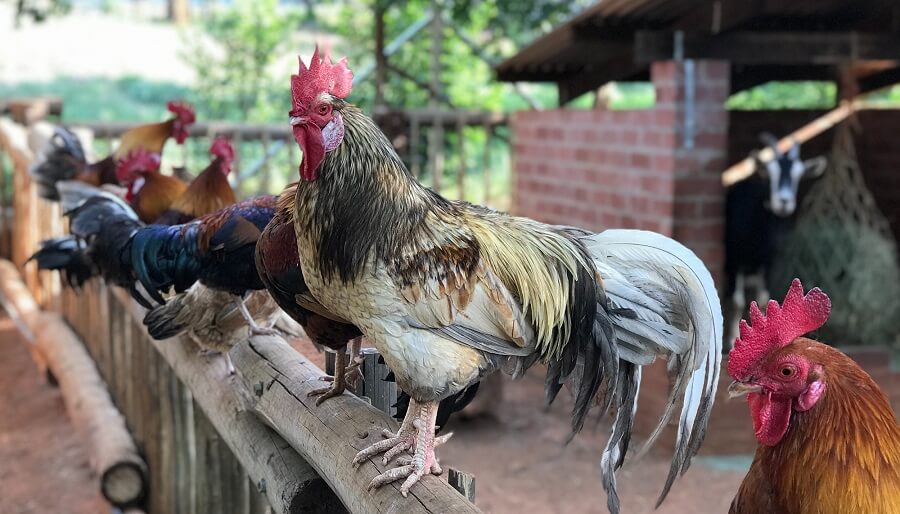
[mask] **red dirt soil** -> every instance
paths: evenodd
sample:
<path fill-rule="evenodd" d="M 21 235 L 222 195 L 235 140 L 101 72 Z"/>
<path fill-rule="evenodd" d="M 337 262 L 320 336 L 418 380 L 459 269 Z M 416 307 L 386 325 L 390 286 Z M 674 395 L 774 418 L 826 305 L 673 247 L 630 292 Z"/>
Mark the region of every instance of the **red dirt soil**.
<path fill-rule="evenodd" d="M 0 310 L 0 389 L 2 396 L 0 403 L 0 512 L 7 514 L 42 514 L 46 513 L 93 514 L 110 511 L 110 506 L 100 497 L 98 481 L 88 463 L 88 456 L 66 414 L 60 392 L 40 376 L 21 337 L 8 317 Z"/>

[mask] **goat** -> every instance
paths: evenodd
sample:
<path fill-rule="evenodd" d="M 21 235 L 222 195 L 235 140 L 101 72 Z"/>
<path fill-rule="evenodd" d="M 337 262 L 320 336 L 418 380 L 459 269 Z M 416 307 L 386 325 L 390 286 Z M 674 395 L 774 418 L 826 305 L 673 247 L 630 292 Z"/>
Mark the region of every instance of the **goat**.
<path fill-rule="evenodd" d="M 768 301 L 767 273 L 780 240 L 785 236 L 791 225 L 798 203 L 798 198 L 801 181 L 820 178 L 824 173 L 827 162 L 824 156 L 803 161 L 800 157 L 800 146 L 795 142 L 786 153 L 779 152 L 776 138 L 769 133 L 760 135 L 760 140 L 774 151 L 775 157 L 767 162 L 760 161 L 758 151 L 751 152 L 756 170 L 753 176 L 734 184 L 727 190 L 725 206 L 725 263 L 726 285 L 724 293 L 725 319 L 728 335 L 725 342 L 727 348 L 737 335 L 739 319 L 747 306 L 747 297 L 754 298 L 760 306 Z"/>

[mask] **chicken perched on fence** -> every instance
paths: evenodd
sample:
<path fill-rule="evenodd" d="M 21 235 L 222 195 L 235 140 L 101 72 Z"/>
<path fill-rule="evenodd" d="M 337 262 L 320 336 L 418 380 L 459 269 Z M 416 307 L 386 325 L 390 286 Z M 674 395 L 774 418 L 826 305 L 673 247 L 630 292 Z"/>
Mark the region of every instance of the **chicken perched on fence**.
<path fill-rule="evenodd" d="M 359 355 L 362 333 L 357 327 L 329 312 L 312 297 L 306 284 L 300 266 L 296 235 L 294 230 L 293 215 L 297 184 L 292 184 L 284 190 L 278 200 L 275 216 L 265 229 L 259 239 L 256 250 L 256 262 L 260 277 L 272 297 L 284 311 L 301 325 L 312 342 L 318 347 L 325 347 L 336 351 L 335 373 L 332 386 L 312 391 L 309 396 L 320 396 L 316 401 L 317 406 L 328 399 L 342 394 L 351 375 L 359 372 Z M 445 399 L 438 406 L 437 427 L 444 426 L 452 414 L 461 410 L 474 398 L 477 388 L 477 383 L 460 393 Z M 401 390 L 397 402 L 397 413 L 401 420 L 407 411 L 410 397 Z M 351 343 L 354 360 L 348 367 L 346 360 L 346 347 Z M 395 380 L 392 373 L 383 378 L 389 381 Z"/>
<path fill-rule="evenodd" d="M 178 144 L 183 144 L 188 136 L 188 127 L 195 122 L 195 113 L 190 105 L 180 102 L 169 102 L 167 106 L 173 117 L 163 122 L 138 126 L 123 133 L 115 151 L 103 159 L 94 163 L 88 163 L 85 151 L 77 137 L 71 130 L 61 126 L 56 128 L 52 137 L 37 164 L 32 170 L 32 175 L 38 186 L 39 193 L 42 197 L 53 200 L 59 200 L 59 194 L 55 186 L 59 181 L 70 180 L 79 180 L 95 186 L 120 183 L 116 170 L 119 161 L 135 150 L 140 150 L 159 156 L 168 138 L 174 138 Z"/>
<path fill-rule="evenodd" d="M 209 153 L 212 159 L 209 165 L 191 181 L 187 188 L 172 202 L 168 209 L 155 219 L 154 223 L 169 225 L 186 223 L 196 218 L 222 209 L 237 202 L 237 197 L 228 180 L 235 158 L 235 150 L 228 138 L 220 136 L 214 139 L 209 149 Z"/>
<path fill-rule="evenodd" d="M 834 348 L 801 336 L 822 326 L 830 315 L 831 301 L 818 287 L 805 294 L 799 280 L 794 280 L 782 304 L 770 300 L 764 315 L 754 301 L 750 309 L 751 324 L 741 321 L 740 333 L 729 356 L 728 372 L 735 380 L 729 389 L 731 396 L 747 395 L 755 433 L 759 446 L 750 470 L 731 506 L 730 514 L 781 513 L 785 514 L 900 513 L 900 427 L 884 394 L 870 376 L 848 357 Z"/>
<path fill-rule="evenodd" d="M 358 358 L 362 334 L 357 327 L 327 311 L 310 295 L 300 267 L 296 236 L 293 224 L 293 206 L 295 202 L 296 183 L 287 187 L 278 199 L 276 213 L 261 235 L 257 244 L 255 258 L 258 272 L 270 295 L 285 312 L 302 325 L 308 337 L 318 347 L 325 347 L 336 351 L 335 374 L 331 387 L 314 390 L 309 396 L 318 396 L 317 405 L 328 399 L 343 394 L 350 377 L 358 372 L 360 362 Z M 352 342 L 351 354 L 354 362 L 348 366 L 346 354 L 347 345 Z"/>
<path fill-rule="evenodd" d="M 375 478 L 373 487 L 404 479 L 400 489 L 404 495 L 424 474 L 441 472 L 434 451 L 437 404 L 509 362 L 517 376 L 539 360 L 547 365 L 546 394 L 551 402 L 568 380 L 576 396 L 571 429 L 577 433 L 600 394 L 602 411 L 616 404 L 614 428 L 600 463 L 610 511 L 619 511 L 614 472 L 624 461 L 634 417 L 642 367 L 661 357 L 667 358 L 676 381 L 660 426 L 666 425 L 678 401 L 683 402 L 674 458 L 663 498 L 675 477 L 686 470 L 702 441 L 716 390 L 722 343 L 722 312 L 709 272 L 693 253 L 669 238 L 650 232 L 614 230 L 595 235 L 515 217 L 461 202 L 450 202 L 417 182 L 373 121 L 344 99 L 350 92 L 353 77 L 344 60 L 334 64 L 316 51 L 308 69 L 301 60 L 299 73 L 291 78 L 292 98 L 290 125 L 303 153 L 294 216 L 300 263 L 310 292 L 328 311 L 355 324 L 380 351 L 402 389 L 411 396 L 410 406 L 399 432 L 356 455 L 357 464 L 383 452 L 387 460 L 412 449 L 412 460 Z"/>
<path fill-rule="evenodd" d="M 109 258 L 115 254 L 107 248 L 124 248 L 133 229 L 143 226 L 146 219 L 163 210 L 154 220 L 158 224 L 186 223 L 198 216 L 209 214 L 235 202 L 235 196 L 227 181 L 227 175 L 234 157 L 234 151 L 227 139 L 219 138 L 209 147 L 213 159 L 208 167 L 187 186 L 176 178 L 159 174 L 159 155 L 136 149 L 118 162 L 116 173 L 128 187 L 125 197 L 127 204 L 117 201 L 97 187 L 78 181 L 71 180 L 58 182 L 55 187 L 66 215 L 72 220 L 72 235 L 55 238 L 42 243 L 42 248 L 31 257 L 37 261 L 39 269 L 60 270 L 66 283 L 76 288 L 97 274 L 102 274 L 109 282 L 131 289 L 135 279 L 126 266 L 120 270 L 115 266 L 109 271 Z M 99 263 L 93 261 L 94 256 L 107 260 Z M 145 306 L 150 306 L 141 296 L 137 296 Z M 91 197 L 100 197 L 88 202 Z M 128 237 L 119 238 L 127 233 Z"/>

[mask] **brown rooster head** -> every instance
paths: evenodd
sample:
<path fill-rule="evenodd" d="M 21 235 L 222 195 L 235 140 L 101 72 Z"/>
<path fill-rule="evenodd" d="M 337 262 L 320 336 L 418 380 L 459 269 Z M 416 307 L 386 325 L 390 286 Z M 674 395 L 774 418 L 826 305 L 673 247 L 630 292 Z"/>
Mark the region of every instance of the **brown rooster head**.
<path fill-rule="evenodd" d="M 209 151 L 210 155 L 215 159 L 219 161 L 219 168 L 222 173 L 227 176 L 230 172 L 235 158 L 235 151 L 229 139 L 223 136 L 217 136 L 211 144 Z"/>
<path fill-rule="evenodd" d="M 180 102 L 170 101 L 167 105 L 168 110 L 175 115 L 172 127 L 172 136 L 178 144 L 183 144 L 188 136 L 188 127 L 196 121 L 195 111 L 191 105 L 185 102 Z"/>
<path fill-rule="evenodd" d="M 291 76 L 292 109 L 289 113 L 290 121 L 295 139 L 304 154 L 299 168 L 302 180 L 310 181 L 317 180 L 319 167 L 326 153 L 337 148 L 343 139 L 344 127 L 339 108 L 351 91 L 353 75 L 347 64 L 346 57 L 333 64 L 326 52 L 322 57 L 317 46 L 308 67 L 299 58 L 299 73 Z"/>
<path fill-rule="evenodd" d="M 803 412 L 813 407 L 825 390 L 825 375 L 821 364 L 807 352 L 801 336 L 822 326 L 830 314 L 831 302 L 828 296 L 816 287 L 805 295 L 800 280 L 795 278 L 781 306 L 771 299 L 764 315 L 754 301 L 750 308 L 750 324 L 741 319 L 740 336 L 736 339 L 728 360 L 728 372 L 735 380 L 728 389 L 731 397 L 747 395 L 757 439 L 760 444 L 774 447 L 787 432 L 792 411 Z"/>
<path fill-rule="evenodd" d="M 118 182 L 127 188 L 126 200 L 132 200 L 144 185 L 146 180 L 144 176 L 146 173 L 158 170 L 160 166 L 160 158 L 159 154 L 149 152 L 142 149 L 135 149 L 119 161 L 116 168 L 116 174 Z"/>

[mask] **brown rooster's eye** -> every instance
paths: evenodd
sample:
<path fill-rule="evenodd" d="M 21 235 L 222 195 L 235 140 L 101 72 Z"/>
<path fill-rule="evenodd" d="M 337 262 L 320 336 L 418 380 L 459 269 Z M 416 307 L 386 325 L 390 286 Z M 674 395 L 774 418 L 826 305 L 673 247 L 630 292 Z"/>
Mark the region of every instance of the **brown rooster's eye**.
<path fill-rule="evenodd" d="M 790 377 L 794 375 L 795 371 L 796 371 L 794 367 L 790 366 L 784 366 L 781 370 L 781 374 L 785 377 Z"/>
<path fill-rule="evenodd" d="M 318 114 L 323 115 L 323 116 L 328 114 L 329 113 L 331 109 L 330 105 L 326 104 L 323 104 L 318 107 Z"/>

